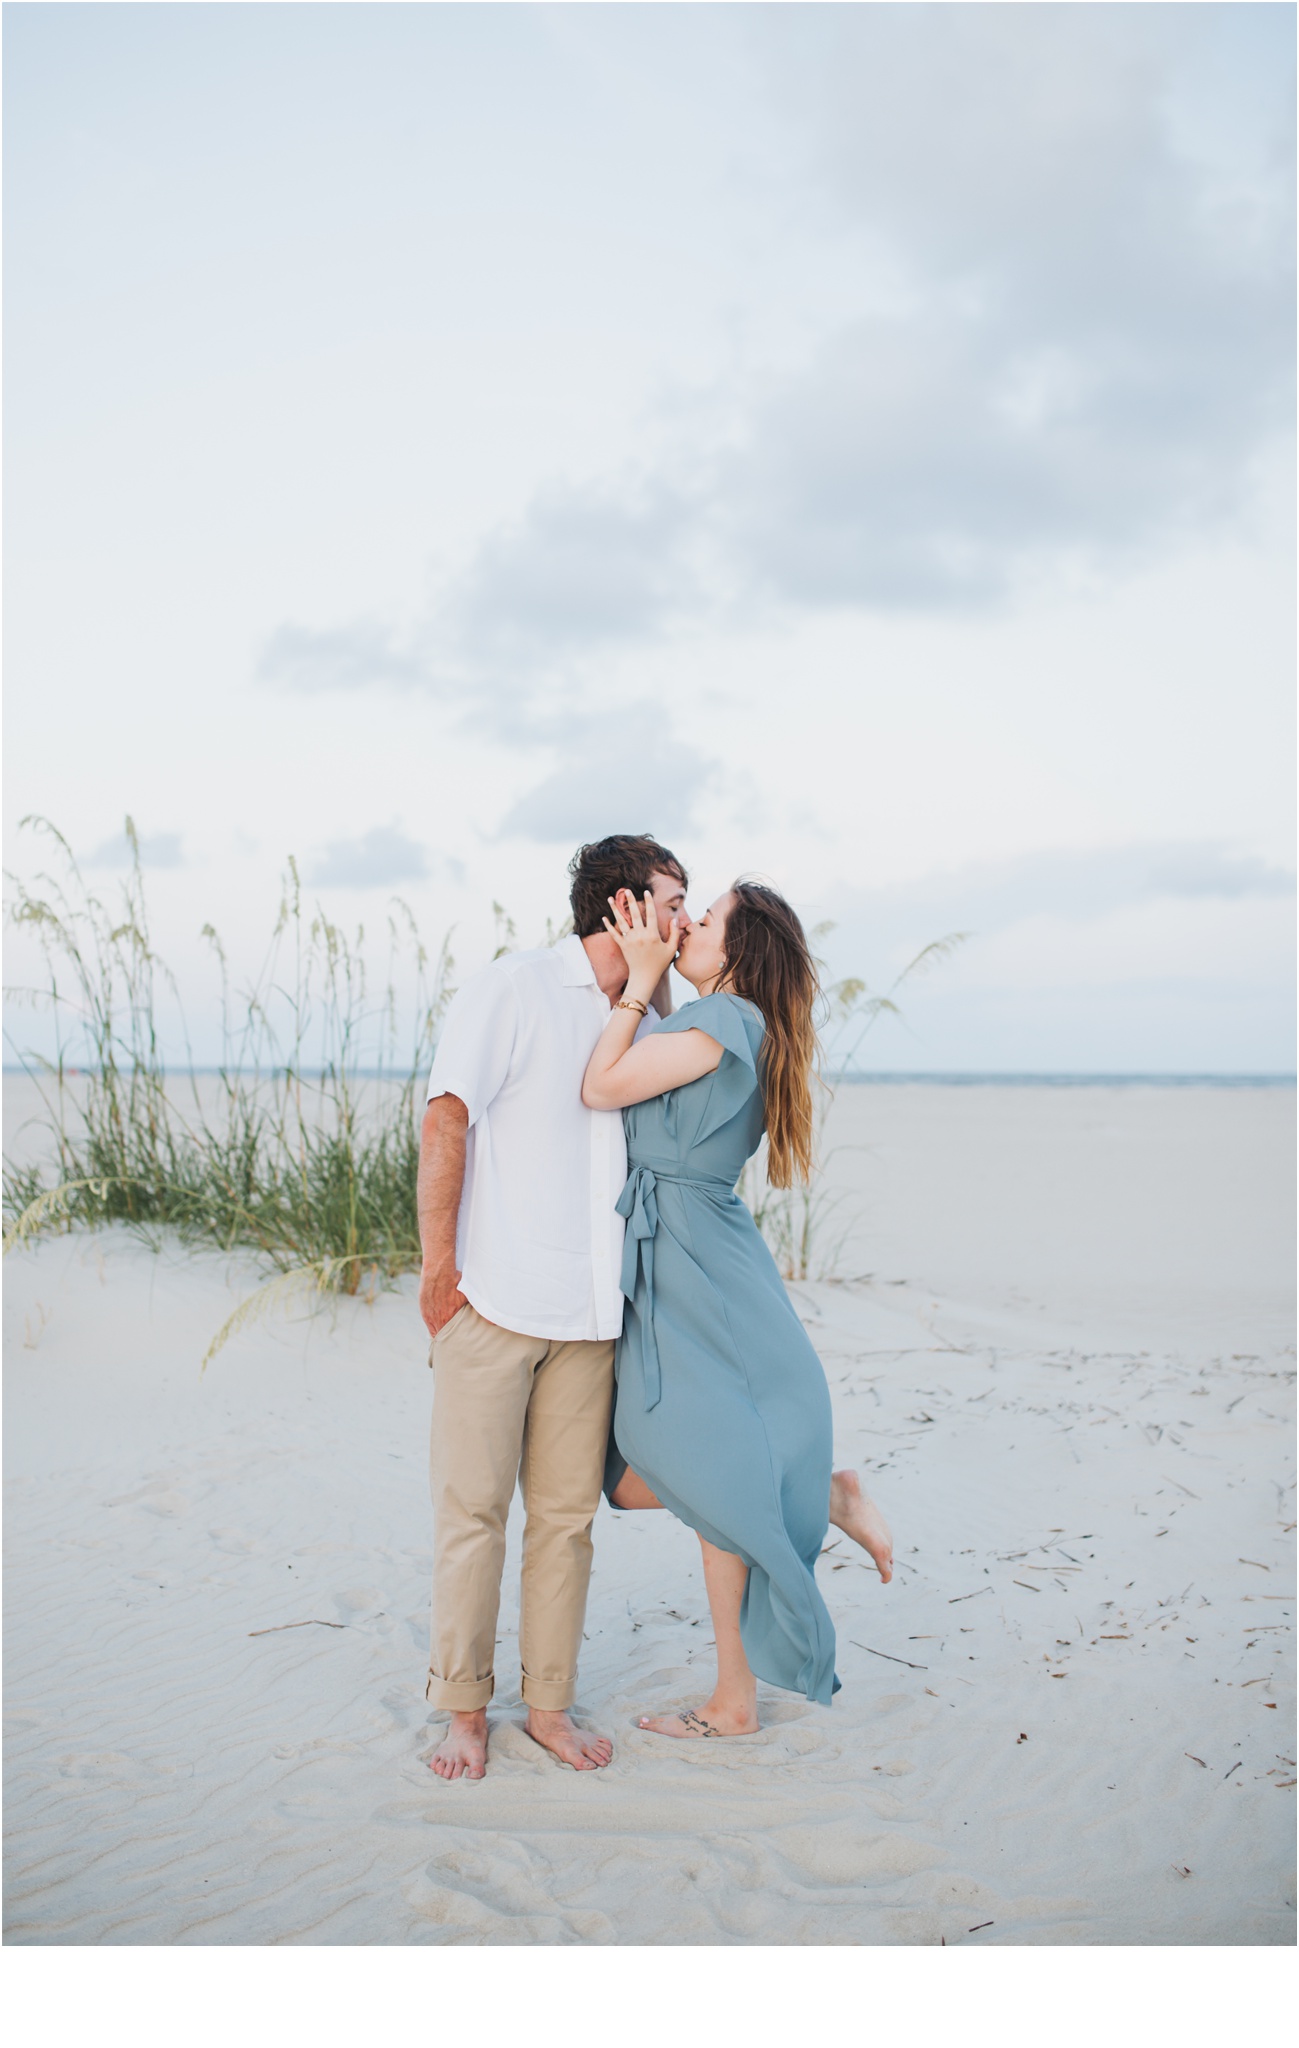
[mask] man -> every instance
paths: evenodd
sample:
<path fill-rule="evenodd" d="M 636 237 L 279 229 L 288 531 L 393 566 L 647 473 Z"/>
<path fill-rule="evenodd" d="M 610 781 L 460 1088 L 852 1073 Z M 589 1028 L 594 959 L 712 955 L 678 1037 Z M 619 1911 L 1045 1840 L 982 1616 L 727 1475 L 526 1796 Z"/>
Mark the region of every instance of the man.
<path fill-rule="evenodd" d="M 422 1137 L 417 1197 L 423 1258 L 420 1298 L 435 1379 L 430 1468 L 435 1520 L 431 1657 L 426 1699 L 452 1717 L 430 1766 L 442 1778 L 484 1776 L 506 1519 L 517 1479 L 525 1500 L 519 1642 L 528 1733 L 574 1769 L 607 1765 L 612 1744 L 580 1732 L 570 1719 L 612 1401 L 612 1360 L 623 1308 L 618 1282 L 623 1225 L 614 1206 L 626 1179 L 621 1113 L 586 1109 L 580 1091 L 588 1058 L 626 984 L 627 963 L 604 927 L 611 898 L 652 895 L 663 938 L 675 914 L 684 936 L 686 873 L 675 855 L 646 835 L 620 835 L 580 848 L 569 868 L 574 932 L 554 947 L 505 955 L 470 979 L 451 1004 L 434 1061 Z M 666 975 L 653 1005 L 667 1015 Z"/>

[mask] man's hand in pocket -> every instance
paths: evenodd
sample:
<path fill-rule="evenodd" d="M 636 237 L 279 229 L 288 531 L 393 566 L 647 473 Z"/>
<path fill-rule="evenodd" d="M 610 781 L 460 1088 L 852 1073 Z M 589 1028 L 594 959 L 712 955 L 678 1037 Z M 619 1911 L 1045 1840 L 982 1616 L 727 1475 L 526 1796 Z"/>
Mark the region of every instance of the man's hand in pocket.
<path fill-rule="evenodd" d="M 420 1312 L 432 1338 L 467 1304 L 467 1297 L 459 1290 L 460 1272 L 451 1268 L 426 1268 L 422 1270 L 419 1300 Z"/>

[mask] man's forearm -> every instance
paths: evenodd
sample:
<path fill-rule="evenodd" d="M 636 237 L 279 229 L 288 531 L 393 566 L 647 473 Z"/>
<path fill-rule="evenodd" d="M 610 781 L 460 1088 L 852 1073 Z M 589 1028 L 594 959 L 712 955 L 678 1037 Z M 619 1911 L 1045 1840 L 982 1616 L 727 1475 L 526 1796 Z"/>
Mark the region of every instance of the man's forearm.
<path fill-rule="evenodd" d="M 417 1211 L 423 1263 L 426 1270 L 455 1270 L 456 1232 L 465 1171 L 467 1116 L 465 1105 L 455 1096 L 440 1096 L 428 1105 L 424 1119 L 417 1187 Z"/>
<path fill-rule="evenodd" d="M 417 1213 L 422 1253 L 419 1312 L 433 1337 L 466 1302 L 458 1286 L 460 1276 L 456 1261 L 457 1221 L 464 1179 L 468 1114 L 465 1104 L 456 1096 L 442 1095 L 430 1102 L 423 1121 L 417 1184 Z"/>

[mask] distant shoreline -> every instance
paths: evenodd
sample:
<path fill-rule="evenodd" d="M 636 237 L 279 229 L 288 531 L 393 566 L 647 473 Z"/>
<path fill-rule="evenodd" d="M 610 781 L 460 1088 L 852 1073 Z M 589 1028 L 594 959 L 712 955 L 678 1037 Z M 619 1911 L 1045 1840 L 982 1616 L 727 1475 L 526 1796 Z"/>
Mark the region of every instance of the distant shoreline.
<path fill-rule="evenodd" d="M 1101 1072 L 1093 1073 L 914 1071 L 830 1071 L 825 1078 L 836 1085 L 933 1085 L 959 1087 L 991 1086 L 1068 1088 L 1075 1087 L 1131 1087 L 1296 1088 L 1296 1074 L 1267 1074 Z M 168 1071 L 168 1080 L 218 1076 L 224 1070 L 214 1066 L 178 1067 Z M 352 1069 L 354 1079 L 400 1081 L 405 1078 L 389 1069 Z M 21 1077 L 41 1073 L 39 1068 L 10 1063 L 0 1068 L 4 1077 Z M 304 1080 L 319 1079 L 326 1070 L 312 1065 L 299 1070 Z M 72 1079 L 88 1070 L 68 1067 L 64 1074 Z"/>

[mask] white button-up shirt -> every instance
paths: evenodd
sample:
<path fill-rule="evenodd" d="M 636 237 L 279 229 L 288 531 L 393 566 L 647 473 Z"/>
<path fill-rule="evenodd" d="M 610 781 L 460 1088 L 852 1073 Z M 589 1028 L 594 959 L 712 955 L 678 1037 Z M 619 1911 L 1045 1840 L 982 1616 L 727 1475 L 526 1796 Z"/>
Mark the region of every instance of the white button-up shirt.
<path fill-rule="evenodd" d="M 622 1113 L 589 1109 L 580 1100 L 584 1070 L 611 1011 L 580 938 L 570 935 L 554 947 L 506 954 L 467 980 L 449 1008 L 430 1074 L 428 1098 L 452 1093 L 466 1103 L 469 1123 L 464 1186 L 456 1231 L 461 1290 L 481 1316 L 505 1329 L 549 1339 L 608 1339 L 621 1332 L 623 1301 L 618 1282 L 624 1225 L 613 1208 L 627 1177 Z"/>

